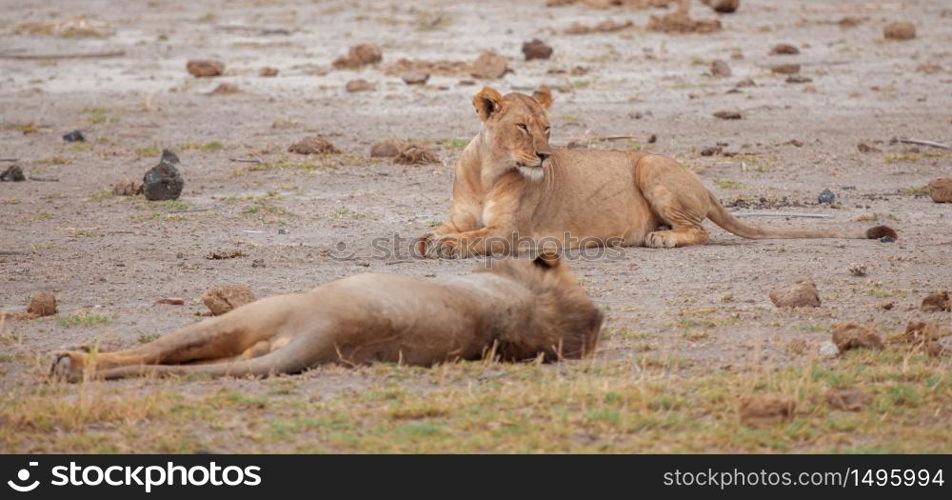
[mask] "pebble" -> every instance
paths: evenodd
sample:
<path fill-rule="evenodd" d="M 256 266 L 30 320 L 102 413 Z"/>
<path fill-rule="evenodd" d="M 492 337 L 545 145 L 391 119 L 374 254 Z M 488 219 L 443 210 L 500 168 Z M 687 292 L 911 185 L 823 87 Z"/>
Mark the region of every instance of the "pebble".
<path fill-rule="evenodd" d="M 166 149 L 162 151 L 162 156 L 158 165 L 147 171 L 143 178 L 142 191 L 146 198 L 151 201 L 170 200 L 178 199 L 183 189 L 184 181 L 177 167 L 180 162 L 176 154 Z"/>

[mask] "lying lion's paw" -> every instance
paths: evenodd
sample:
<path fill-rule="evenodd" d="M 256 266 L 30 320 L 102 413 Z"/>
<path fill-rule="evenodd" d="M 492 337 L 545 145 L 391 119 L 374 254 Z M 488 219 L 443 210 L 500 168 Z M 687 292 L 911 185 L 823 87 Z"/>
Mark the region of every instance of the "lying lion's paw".
<path fill-rule="evenodd" d="M 677 246 L 677 238 L 668 231 L 656 231 L 648 234 L 645 238 L 645 246 L 653 248 L 673 248 Z"/>
<path fill-rule="evenodd" d="M 76 382 L 82 379 L 84 362 L 83 354 L 74 352 L 60 352 L 55 355 L 51 370 L 51 375 L 55 378 L 65 380 L 69 382 Z"/>

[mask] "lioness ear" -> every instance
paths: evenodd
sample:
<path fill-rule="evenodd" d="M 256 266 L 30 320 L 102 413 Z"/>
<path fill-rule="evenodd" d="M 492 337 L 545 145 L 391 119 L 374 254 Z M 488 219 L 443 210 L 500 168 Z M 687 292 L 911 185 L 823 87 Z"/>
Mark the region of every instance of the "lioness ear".
<path fill-rule="evenodd" d="M 490 87 L 485 87 L 473 97 L 473 103 L 477 113 L 482 121 L 486 121 L 492 116 L 500 111 L 503 103 L 503 96 L 497 91 Z"/>
<path fill-rule="evenodd" d="M 532 97 L 541 105 L 543 109 L 547 109 L 552 105 L 553 99 L 551 91 L 548 86 L 543 85 L 533 92 Z"/>
<path fill-rule="evenodd" d="M 534 259 L 533 263 L 538 266 L 547 269 L 553 269 L 559 267 L 561 260 L 560 254 L 555 250 L 549 249 L 545 249 Z"/>

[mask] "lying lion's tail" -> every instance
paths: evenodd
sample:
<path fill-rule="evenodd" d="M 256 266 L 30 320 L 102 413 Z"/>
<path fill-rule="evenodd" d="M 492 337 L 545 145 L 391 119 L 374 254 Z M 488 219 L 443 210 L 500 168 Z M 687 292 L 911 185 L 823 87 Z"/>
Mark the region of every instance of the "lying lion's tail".
<path fill-rule="evenodd" d="M 859 239 L 877 239 L 887 236 L 894 238 L 898 236 L 895 230 L 887 226 L 876 226 L 863 231 L 835 231 L 803 228 L 795 229 L 764 228 L 756 225 L 743 222 L 732 215 L 724 208 L 713 194 L 709 194 L 712 208 L 706 216 L 713 222 L 727 231 L 742 237 L 752 239 L 782 239 L 805 238 L 836 238 Z"/>

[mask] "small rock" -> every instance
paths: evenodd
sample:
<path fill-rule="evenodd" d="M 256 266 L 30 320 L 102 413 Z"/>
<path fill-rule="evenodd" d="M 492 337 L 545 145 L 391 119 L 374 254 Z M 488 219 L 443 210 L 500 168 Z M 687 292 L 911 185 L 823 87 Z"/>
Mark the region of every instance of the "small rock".
<path fill-rule="evenodd" d="M 262 259 L 254 259 L 252 262 L 252 268 L 263 268 L 267 267 L 265 261 Z"/>
<path fill-rule="evenodd" d="M 439 163 L 440 161 L 436 154 L 430 150 L 421 146 L 415 145 L 409 145 L 403 149 L 394 161 L 399 164 L 416 165 L 432 163 Z"/>
<path fill-rule="evenodd" d="M 731 69 L 727 62 L 723 60 L 714 60 L 711 64 L 710 71 L 713 76 L 718 77 L 728 77 L 732 75 Z"/>
<path fill-rule="evenodd" d="M 793 45 L 787 44 L 778 44 L 773 47 L 770 52 L 771 55 L 795 55 L 800 53 L 799 49 Z"/>
<path fill-rule="evenodd" d="M 851 275 L 855 276 L 860 277 L 866 276 L 867 272 L 866 264 L 852 263 L 849 267 L 849 271 Z"/>
<path fill-rule="evenodd" d="M 157 300 L 154 304 L 157 305 L 177 305 L 177 306 L 186 304 L 183 298 L 173 297 L 164 297 Z"/>
<path fill-rule="evenodd" d="M 933 74 L 943 71 L 943 66 L 933 63 L 924 63 L 916 66 L 916 71 L 927 74 Z"/>
<path fill-rule="evenodd" d="M 860 348 L 883 349 L 883 344 L 882 338 L 878 335 L 874 329 L 853 322 L 835 324 L 832 328 L 832 340 L 841 352 L 856 348 Z"/>
<path fill-rule="evenodd" d="M 740 0 L 702 0 L 702 2 L 710 7 L 715 11 L 721 13 L 734 13 L 739 7 Z"/>
<path fill-rule="evenodd" d="M 832 203 L 836 198 L 835 194 L 828 188 L 822 191 L 818 197 L 818 202 L 828 204 Z"/>
<path fill-rule="evenodd" d="M 711 156 L 722 153 L 722 148 L 719 146 L 714 146 L 712 147 L 706 147 L 700 151 L 700 156 Z"/>
<path fill-rule="evenodd" d="M 893 309 L 895 306 L 895 302 L 887 302 L 880 305 L 880 307 L 884 310 L 888 311 Z"/>
<path fill-rule="evenodd" d="M 359 44 L 349 48 L 347 56 L 342 56 L 333 62 L 334 67 L 340 69 L 354 69 L 365 65 L 377 63 L 382 60 L 382 51 L 377 45 L 371 44 Z"/>
<path fill-rule="evenodd" d="M 401 74 L 401 79 L 408 85 L 422 85 L 426 83 L 430 77 L 429 73 L 421 71 L 409 71 Z"/>
<path fill-rule="evenodd" d="M 837 356 L 840 352 L 838 347 L 831 341 L 823 341 L 819 346 L 818 350 L 819 354 L 826 357 L 830 357 Z"/>
<path fill-rule="evenodd" d="M 303 139 L 289 146 L 288 151 L 293 153 L 305 155 L 316 154 L 336 154 L 340 152 L 333 144 L 319 136 L 315 135 Z"/>
<path fill-rule="evenodd" d="M 898 40 L 908 40 L 916 38 L 916 30 L 915 25 L 910 22 L 894 22 L 885 26 L 883 31 L 885 39 Z"/>
<path fill-rule="evenodd" d="M 657 142 L 657 135 L 655 134 L 650 134 L 646 142 L 649 144 L 653 144 Z"/>
<path fill-rule="evenodd" d="M 928 183 L 928 187 L 930 198 L 936 203 L 952 203 L 952 177 L 934 179 Z"/>
<path fill-rule="evenodd" d="M 524 43 L 522 47 L 522 51 L 524 54 L 526 62 L 527 61 L 535 59 L 549 59 L 553 52 L 553 48 L 537 38 L 532 40 Z"/>
<path fill-rule="evenodd" d="M 845 29 L 852 28 L 857 26 L 863 22 L 863 20 L 857 17 L 848 16 L 841 18 L 838 22 L 838 24 L 841 29 Z"/>
<path fill-rule="evenodd" d="M 227 83 L 222 83 L 212 90 L 211 94 L 216 95 L 229 95 L 236 94 L 241 92 L 238 86 L 233 84 Z"/>
<path fill-rule="evenodd" d="M 345 90 L 352 93 L 357 92 L 370 91 L 375 89 L 374 85 L 364 79 L 355 79 L 347 82 L 345 86 Z"/>
<path fill-rule="evenodd" d="M 812 78 L 801 75 L 791 75 L 786 78 L 785 82 L 788 83 L 796 84 L 809 83 L 813 81 Z"/>
<path fill-rule="evenodd" d="M 276 77 L 279 73 L 279 69 L 272 67 L 262 67 L 259 72 L 259 76 L 264 77 Z"/>
<path fill-rule="evenodd" d="M 142 183 L 130 179 L 126 179 L 119 182 L 114 185 L 112 191 L 113 194 L 119 196 L 134 196 L 142 193 L 143 191 Z"/>
<path fill-rule="evenodd" d="M 253 302 L 256 300 L 249 287 L 241 285 L 226 285 L 205 292 L 202 297 L 202 301 L 209 309 L 213 315 L 217 316 L 228 312 L 243 305 Z"/>
<path fill-rule="evenodd" d="M 752 87 L 756 86 L 756 84 L 752 79 L 748 78 L 736 82 L 738 83 L 734 84 L 738 87 Z"/>
<path fill-rule="evenodd" d="M 571 35 L 581 35 L 593 33 L 605 33 L 619 31 L 633 27 L 634 23 L 631 21 L 627 21 L 623 23 L 619 23 L 609 19 L 592 26 L 580 24 L 576 22 L 563 31 L 564 34 Z"/>
<path fill-rule="evenodd" d="M 147 171 L 143 178 L 142 191 L 146 198 L 151 201 L 170 200 L 178 199 L 183 189 L 184 181 L 177 167 L 180 162 L 178 157 L 172 152 L 168 150 L 163 150 L 159 164 Z"/>
<path fill-rule="evenodd" d="M 655 31 L 667 33 L 674 33 L 687 34 L 691 33 L 706 34 L 721 30 L 722 26 L 720 20 L 716 19 L 695 20 L 690 17 L 687 11 L 677 10 L 675 12 L 661 16 L 651 15 L 645 29 L 651 31 Z"/>
<path fill-rule="evenodd" d="M 825 400 L 830 407 L 837 410 L 856 412 L 862 410 L 872 402 L 873 398 L 870 394 L 855 389 L 839 388 L 827 390 L 825 396 Z"/>
<path fill-rule="evenodd" d="M 774 398 L 749 398 L 742 401 L 740 405 L 739 412 L 741 422 L 745 425 L 758 428 L 784 422 L 792 421 L 795 415 L 796 403 L 794 400 Z"/>
<path fill-rule="evenodd" d="M 220 62 L 211 60 L 191 60 L 187 62 L 186 68 L 188 72 L 197 78 L 206 77 L 213 77 L 220 76 L 224 70 L 224 64 Z"/>
<path fill-rule="evenodd" d="M 802 280 L 774 289 L 769 294 L 771 301 L 778 307 L 819 307 L 821 303 L 815 283 L 810 280 Z"/>
<path fill-rule="evenodd" d="M 923 300 L 920 307 L 921 310 L 927 312 L 933 312 L 952 311 L 952 300 L 949 295 L 948 291 L 942 290 L 931 293 L 925 298 Z"/>
<path fill-rule="evenodd" d="M 928 355 L 932 357 L 937 357 L 943 354 L 946 350 L 942 345 L 937 342 L 929 342 L 925 344 L 925 349 Z"/>
<path fill-rule="evenodd" d="M 865 143 L 858 143 L 857 146 L 858 151 L 863 153 L 880 152 L 881 152 L 881 150 L 872 146 L 870 146 Z"/>
<path fill-rule="evenodd" d="M 778 74 L 792 74 L 799 73 L 802 67 L 798 64 L 781 64 L 771 67 L 771 72 Z"/>
<path fill-rule="evenodd" d="M 243 251 L 239 249 L 219 249 L 213 251 L 206 255 L 206 258 L 210 260 L 220 260 L 236 258 L 242 257 L 245 255 Z"/>
<path fill-rule="evenodd" d="M 67 142 L 85 142 L 84 136 L 80 130 L 74 130 L 62 136 L 63 140 Z"/>
<path fill-rule="evenodd" d="M 391 158 L 400 154 L 403 145 L 395 141 L 382 141 L 372 144 L 370 155 L 373 158 Z"/>
<path fill-rule="evenodd" d="M 880 238 L 879 239 L 880 242 L 885 243 L 892 243 L 896 241 L 896 237 L 888 235 Z"/>
<path fill-rule="evenodd" d="M 32 297 L 27 307 L 27 313 L 37 316 L 48 316 L 56 314 L 57 310 L 57 304 L 54 294 L 47 292 L 43 292 L 37 294 Z"/>
<path fill-rule="evenodd" d="M 0 174 L 0 182 L 20 182 L 26 179 L 20 166 L 16 165 L 12 165 L 5 170 Z"/>
<path fill-rule="evenodd" d="M 783 144 L 788 145 L 790 145 L 799 148 L 804 146 L 803 142 L 797 139 L 792 139 Z"/>
<path fill-rule="evenodd" d="M 736 111 L 718 111 L 712 114 L 714 117 L 725 120 L 738 120 L 742 118 L 741 112 Z"/>
<path fill-rule="evenodd" d="M 483 79 L 497 79 L 503 76 L 509 70 L 507 60 L 503 57 L 496 53 L 491 51 L 487 51 L 482 53 L 473 64 L 472 77 Z"/>

